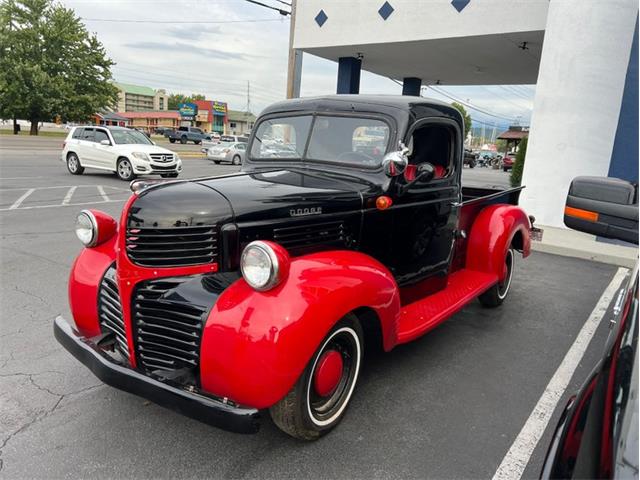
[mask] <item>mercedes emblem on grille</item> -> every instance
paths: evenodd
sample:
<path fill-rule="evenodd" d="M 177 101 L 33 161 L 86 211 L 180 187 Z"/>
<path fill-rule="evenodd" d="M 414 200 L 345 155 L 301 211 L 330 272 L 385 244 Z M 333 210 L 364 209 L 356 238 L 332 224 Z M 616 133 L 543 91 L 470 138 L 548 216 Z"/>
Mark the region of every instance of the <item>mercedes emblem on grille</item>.
<path fill-rule="evenodd" d="M 167 161 L 167 157 L 166 155 L 162 155 L 161 157 L 161 161 Z"/>

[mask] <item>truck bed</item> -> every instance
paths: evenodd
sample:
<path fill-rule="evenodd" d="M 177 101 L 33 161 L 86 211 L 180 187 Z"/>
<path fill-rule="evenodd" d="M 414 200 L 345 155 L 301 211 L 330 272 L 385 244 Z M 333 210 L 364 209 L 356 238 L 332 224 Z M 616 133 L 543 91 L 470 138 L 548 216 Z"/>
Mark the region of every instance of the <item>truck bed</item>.
<path fill-rule="evenodd" d="M 505 204 L 518 205 L 519 197 L 524 186 L 512 188 L 502 189 L 498 187 L 488 187 L 462 186 L 462 202 L 459 219 L 458 228 L 459 231 L 464 231 L 468 237 L 476 217 L 482 209 L 490 205 L 497 204 Z M 451 273 L 463 268 L 466 262 L 466 238 L 457 238 L 455 245 L 455 251 L 451 268 Z"/>

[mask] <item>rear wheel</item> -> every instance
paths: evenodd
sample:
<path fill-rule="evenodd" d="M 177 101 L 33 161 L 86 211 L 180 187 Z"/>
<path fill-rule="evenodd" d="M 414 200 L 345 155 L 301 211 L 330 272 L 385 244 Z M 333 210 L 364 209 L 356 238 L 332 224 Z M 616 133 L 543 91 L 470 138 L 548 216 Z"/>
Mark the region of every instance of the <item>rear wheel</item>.
<path fill-rule="evenodd" d="M 270 414 L 275 424 L 286 433 L 296 438 L 304 440 L 315 440 L 335 427 L 343 417 L 354 390 L 362 362 L 364 342 L 362 329 L 355 315 L 349 313 L 328 334 L 291 391 L 279 402 L 270 408 Z"/>
<path fill-rule="evenodd" d="M 78 157 L 75 153 L 72 152 L 67 155 L 67 166 L 70 173 L 74 175 L 81 175 L 84 171 L 84 167 L 81 166 L 80 161 Z"/>
<path fill-rule="evenodd" d="M 125 181 L 129 181 L 134 180 L 135 176 L 131 162 L 126 158 L 122 158 L 118 160 L 116 173 L 120 179 Z"/>
<path fill-rule="evenodd" d="M 218 160 L 214 160 L 214 163 L 217 165 L 221 164 L 220 163 L 220 161 Z"/>
<path fill-rule="evenodd" d="M 169 138 L 170 143 L 173 143 L 171 144 L 175 143 L 176 139 L 174 138 Z"/>
<path fill-rule="evenodd" d="M 182 144 L 186 144 L 187 142 L 188 141 L 186 136 L 182 136 L 180 139 L 180 143 Z"/>
<path fill-rule="evenodd" d="M 491 308 L 501 305 L 508 295 L 513 275 L 513 271 L 515 266 L 515 254 L 513 248 L 508 248 L 505 258 L 505 263 L 504 267 L 506 272 L 504 279 L 493 286 L 483 294 L 479 296 L 479 300 L 482 305 L 486 307 Z"/>

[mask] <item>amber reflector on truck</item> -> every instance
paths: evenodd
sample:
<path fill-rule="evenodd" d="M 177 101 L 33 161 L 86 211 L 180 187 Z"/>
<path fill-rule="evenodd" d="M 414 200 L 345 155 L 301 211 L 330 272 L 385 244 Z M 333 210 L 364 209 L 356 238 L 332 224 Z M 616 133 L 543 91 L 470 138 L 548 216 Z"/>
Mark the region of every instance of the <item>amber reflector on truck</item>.
<path fill-rule="evenodd" d="M 572 207 L 566 206 L 564 211 L 565 215 L 573 217 L 578 218 L 592 222 L 598 222 L 598 213 Z"/>

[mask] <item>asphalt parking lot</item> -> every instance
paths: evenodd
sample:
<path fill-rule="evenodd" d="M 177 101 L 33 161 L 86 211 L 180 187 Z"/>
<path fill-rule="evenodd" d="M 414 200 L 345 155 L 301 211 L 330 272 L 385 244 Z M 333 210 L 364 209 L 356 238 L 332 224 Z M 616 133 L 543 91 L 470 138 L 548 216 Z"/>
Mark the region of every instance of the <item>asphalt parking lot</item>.
<path fill-rule="evenodd" d="M 574 340 L 616 272 L 618 267 L 538 253 L 518 263 L 509 299 L 498 309 L 488 310 L 475 303 L 420 340 L 397 348 L 389 354 L 368 357 L 350 409 L 340 427 L 315 443 L 301 443 L 285 436 L 265 416 L 261 432 L 255 435 L 240 435 L 221 431 L 101 384 L 88 370 L 69 355 L 52 337 L 52 320 L 59 314 L 69 317 L 66 286 L 68 272 L 80 246 L 73 231 L 75 214 L 87 204 L 116 216 L 130 192 L 113 174 L 85 172 L 83 176 L 71 176 L 58 158 L 61 139 L 0 138 L 1 319 L 0 326 L 0 470 L 3 478 L 174 478 L 178 477 L 271 478 L 492 478 Z M 562 408 L 571 392 L 578 388 L 602 350 L 610 314 L 605 315 L 559 404 Z M 201 158 L 184 158 L 184 178 L 233 172 L 237 167 L 214 165 Z M 525 479 L 537 477 L 551 432 L 560 412 L 557 408 L 523 475 Z M 478 168 L 464 171 L 464 179 L 479 184 L 508 185 L 507 173 Z"/>

